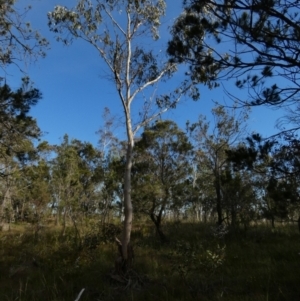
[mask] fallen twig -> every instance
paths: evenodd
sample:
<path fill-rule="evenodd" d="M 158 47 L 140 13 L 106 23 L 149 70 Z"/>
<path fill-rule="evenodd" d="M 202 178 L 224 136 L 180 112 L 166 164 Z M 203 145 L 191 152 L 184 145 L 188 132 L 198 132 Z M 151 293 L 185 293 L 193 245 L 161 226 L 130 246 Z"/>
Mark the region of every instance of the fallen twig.
<path fill-rule="evenodd" d="M 76 301 L 80 301 L 78 300 L 82 297 L 81 296 L 85 290 L 85 288 L 83 288 L 80 292 L 76 299 L 74 300 Z"/>

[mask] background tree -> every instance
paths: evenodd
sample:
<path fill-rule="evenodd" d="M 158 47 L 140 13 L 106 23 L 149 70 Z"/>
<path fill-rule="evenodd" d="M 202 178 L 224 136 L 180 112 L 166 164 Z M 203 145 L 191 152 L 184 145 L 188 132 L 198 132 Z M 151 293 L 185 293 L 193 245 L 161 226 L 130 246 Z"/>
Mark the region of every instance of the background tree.
<path fill-rule="evenodd" d="M 255 188 L 252 173 L 248 171 L 235 170 L 229 162 L 227 162 L 225 169 L 221 176 L 221 183 L 223 199 L 223 207 L 227 223 L 233 228 L 237 228 L 239 224 L 243 224 L 246 229 L 248 227 L 250 222 L 257 218 L 257 213 L 255 209 L 258 203 L 258 197 Z"/>
<path fill-rule="evenodd" d="M 49 209 L 49 204 L 51 203 L 50 174 L 50 166 L 47 161 L 42 158 L 39 151 L 41 144 L 37 147 L 35 156 L 23 167 L 17 178 L 17 185 L 19 192 L 14 201 L 14 209 L 15 219 L 19 221 L 25 221 L 35 223 L 38 230 L 38 225 L 44 217 L 48 217 L 51 213 Z"/>
<path fill-rule="evenodd" d="M 65 233 L 67 217 L 69 216 L 75 228 L 77 235 L 79 235 L 77 220 L 82 220 L 82 213 L 86 214 L 90 212 L 95 212 L 99 201 L 97 198 L 96 190 L 102 178 L 101 171 L 102 171 L 100 154 L 97 151 L 90 143 L 84 143 L 74 139 L 70 141 L 67 135 L 65 135 L 61 144 L 61 145 L 55 147 L 57 155 L 52 161 L 52 166 L 51 170 L 52 176 L 52 182 L 51 184 L 55 207 L 57 211 L 57 221 L 62 217 L 63 226 L 62 235 L 66 234 Z"/>
<path fill-rule="evenodd" d="M 236 169 L 243 170 L 247 169 L 251 171 L 254 185 L 258 195 L 261 196 L 260 208 L 262 216 L 272 221 L 273 228 L 275 225 L 275 219 L 279 218 L 280 220 L 287 219 L 289 215 L 294 216 L 294 209 L 297 212 L 299 201 L 299 187 L 297 183 L 299 175 L 299 158 L 298 154 L 299 142 L 295 135 L 290 133 L 265 140 L 260 135 L 255 134 L 247 138 L 245 143 L 241 143 L 238 147 L 227 152 L 229 159 L 234 164 Z"/>
<path fill-rule="evenodd" d="M 102 161 L 101 152 L 97 149 L 90 143 L 86 142 L 82 142 L 76 139 L 72 139 L 70 144 L 75 150 L 78 158 L 78 162 L 79 176 L 78 182 L 80 186 L 80 199 L 79 203 L 80 209 L 78 212 L 83 214 L 85 217 L 90 214 L 95 212 L 99 207 L 99 203 L 103 202 L 99 198 L 97 191 L 100 184 L 103 179 L 103 165 Z"/>
<path fill-rule="evenodd" d="M 186 190 L 191 171 L 190 163 L 192 146 L 184 132 L 179 129 L 173 121 L 165 120 L 167 121 L 156 121 L 152 126 L 146 127 L 140 139 L 136 144 L 136 149 L 134 166 L 133 170 L 134 188 L 134 198 L 137 210 L 145 213 L 151 218 L 162 241 L 166 241 L 166 237 L 161 228 L 162 219 L 166 212 L 176 208 L 180 209 L 187 200 L 188 196 Z"/>
<path fill-rule="evenodd" d="M 214 123 L 211 127 L 204 116 L 200 116 L 198 122 L 189 126 L 192 140 L 195 147 L 195 151 L 197 166 L 199 173 L 208 173 L 212 180 L 207 183 L 213 183 L 213 187 L 215 192 L 215 207 L 218 218 L 218 224 L 221 225 L 224 220 L 223 212 L 224 202 L 224 187 L 222 187 L 222 176 L 226 169 L 228 164 L 226 151 L 238 143 L 245 131 L 245 122 L 248 116 L 247 111 L 242 111 L 239 115 L 235 115 L 236 113 L 234 109 L 231 113 L 222 106 L 217 106 L 212 111 Z"/>
<path fill-rule="evenodd" d="M 122 144 L 116 136 L 114 132 L 119 125 L 116 121 L 116 117 L 111 115 L 109 108 L 106 107 L 102 115 L 104 124 L 96 133 L 99 135 L 98 148 L 100 152 L 102 161 L 102 179 L 100 195 L 101 201 L 99 204 L 102 215 L 102 224 L 109 221 L 109 214 L 115 205 L 119 210 L 119 214 L 122 221 L 123 214 L 122 181 L 124 165 L 122 161 L 124 154 L 124 148 Z"/>
<path fill-rule="evenodd" d="M 153 95 L 153 89 L 151 93 L 147 92 L 148 88 L 152 89 L 155 84 L 162 80 L 170 77 L 176 69 L 176 65 L 167 61 L 163 62 L 164 56 L 155 53 L 153 49 L 147 49 L 142 46 L 148 41 L 154 42 L 159 38 L 158 30 L 161 18 L 165 13 L 166 2 L 162 0 L 136 1 L 128 0 L 99 1 L 79 0 L 73 10 L 60 6 L 56 6 L 53 11 L 48 14 L 50 29 L 57 34 L 59 40 L 67 44 L 75 39 L 82 39 L 95 48 L 107 67 L 109 77 L 113 82 L 124 112 L 127 140 L 124 180 L 124 210 L 125 216 L 123 232 L 121 241 L 122 247 L 123 269 L 128 261 L 127 252 L 127 247 L 130 241 L 132 222 L 131 179 L 132 159 L 134 144 L 134 138 L 139 130 L 165 111 L 176 106 L 182 93 L 187 91 L 190 87 L 186 82 L 175 90 L 175 92 L 156 97 L 149 97 L 145 99 L 143 95 Z M 134 107 L 134 112 L 139 112 L 140 119 L 134 124 L 132 112 Z M 198 95 L 197 91 L 193 90 L 195 99 Z"/>
<path fill-rule="evenodd" d="M 16 177 L 21 175 L 20 173 L 29 160 L 30 161 L 36 150 L 34 149 L 33 142 L 39 139 L 41 133 L 34 119 L 28 115 L 31 107 L 35 105 L 41 97 L 41 93 L 36 89 L 31 86 L 27 78 L 23 79 L 22 87 L 14 91 L 6 84 L 0 86 L 0 169 L 2 192 L 2 199 L 0 205 L 0 218 L 3 217 L 4 208 L 11 205 L 12 190 L 15 185 Z"/>

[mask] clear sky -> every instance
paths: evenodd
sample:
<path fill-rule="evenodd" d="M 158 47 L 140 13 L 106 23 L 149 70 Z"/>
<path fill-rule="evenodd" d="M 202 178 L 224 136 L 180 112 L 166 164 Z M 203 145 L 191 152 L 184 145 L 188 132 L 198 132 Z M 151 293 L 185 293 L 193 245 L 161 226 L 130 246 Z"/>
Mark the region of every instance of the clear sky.
<path fill-rule="evenodd" d="M 55 41 L 53 33 L 49 31 L 47 24 L 47 12 L 53 10 L 54 6 L 59 4 L 71 7 L 75 4 L 76 0 L 20 0 L 18 5 L 32 4 L 32 10 L 28 15 L 28 19 L 34 29 L 38 29 L 42 35 L 50 41 L 50 48 L 45 59 L 41 59 L 37 62 L 26 67 L 29 76 L 36 86 L 43 93 L 43 98 L 31 113 L 37 120 L 41 130 L 45 132 L 43 139 L 52 144 L 58 144 L 66 133 L 72 138 L 90 142 L 96 145 L 98 138 L 95 132 L 103 125 L 102 115 L 104 107 L 108 107 L 116 118 L 123 116 L 122 106 L 114 89 L 113 83 L 105 78 L 104 66 L 97 52 L 86 43 L 76 40 L 73 45 L 67 47 Z M 166 114 L 164 118 L 174 119 L 183 129 L 187 120 L 196 121 L 200 114 L 210 116 L 210 109 L 214 106 L 212 100 L 222 102 L 229 102 L 222 88 L 208 90 L 205 86 L 200 86 L 201 97 L 199 101 L 185 100 L 174 110 Z M 275 133 L 274 125 L 277 118 L 281 116 L 282 112 L 260 107 L 252 110 L 249 122 L 249 132 L 255 131 L 267 136 Z M 167 16 L 164 21 L 164 28 L 161 33 L 162 41 L 166 45 L 168 38 L 168 27 L 172 25 L 173 20 L 181 11 L 181 0 L 168 0 Z M 7 75 L 8 82 L 14 89 L 19 86 L 21 74 L 11 67 Z M 123 138 L 124 128 L 120 126 L 115 133 L 119 138 Z"/>

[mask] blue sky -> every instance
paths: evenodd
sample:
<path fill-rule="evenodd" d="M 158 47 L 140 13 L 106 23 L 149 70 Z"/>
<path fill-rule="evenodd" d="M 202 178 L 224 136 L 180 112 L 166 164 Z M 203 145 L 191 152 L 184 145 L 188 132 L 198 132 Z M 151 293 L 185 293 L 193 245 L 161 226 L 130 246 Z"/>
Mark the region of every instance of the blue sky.
<path fill-rule="evenodd" d="M 45 59 L 41 59 L 37 62 L 26 67 L 27 72 L 37 88 L 42 92 L 43 98 L 37 106 L 30 112 L 37 120 L 41 130 L 45 132 L 43 139 L 48 141 L 52 144 L 59 144 L 63 135 L 67 133 L 69 137 L 97 144 L 98 138 L 95 132 L 104 124 L 101 116 L 105 107 L 109 108 L 116 119 L 123 117 L 122 107 L 114 88 L 113 83 L 105 78 L 105 69 L 103 63 L 95 50 L 85 43 L 80 41 L 75 41 L 73 45 L 67 47 L 55 41 L 53 33 L 49 31 L 47 24 L 47 12 L 53 10 L 54 6 L 59 4 L 71 7 L 77 1 L 67 0 L 28 0 L 19 2 L 19 4 L 31 4 L 33 8 L 27 17 L 33 28 L 37 29 L 50 41 L 50 48 Z M 166 114 L 164 118 L 174 119 L 183 129 L 187 120 L 196 121 L 200 114 L 210 116 L 210 110 L 214 105 L 212 100 L 222 102 L 229 102 L 222 88 L 208 90 L 205 86 L 200 86 L 201 99 L 196 102 L 186 99 L 174 110 Z M 249 132 L 255 131 L 267 136 L 276 133 L 274 127 L 276 119 L 282 115 L 281 111 L 275 111 L 267 108 L 260 107 L 253 109 L 249 121 Z M 161 33 L 163 45 L 167 43 L 168 36 L 168 26 L 171 26 L 174 19 L 181 11 L 181 0 L 170 0 L 166 2 L 171 4 L 167 10 L 167 15 L 164 21 L 164 28 Z M 9 83 L 15 88 L 19 86 L 21 74 L 16 70 L 10 67 L 7 77 Z M 121 139 L 124 134 L 124 127 L 119 126 L 115 134 Z M 169 83 L 163 83 L 157 88 L 166 89 Z M 228 88 L 232 83 L 225 83 Z"/>

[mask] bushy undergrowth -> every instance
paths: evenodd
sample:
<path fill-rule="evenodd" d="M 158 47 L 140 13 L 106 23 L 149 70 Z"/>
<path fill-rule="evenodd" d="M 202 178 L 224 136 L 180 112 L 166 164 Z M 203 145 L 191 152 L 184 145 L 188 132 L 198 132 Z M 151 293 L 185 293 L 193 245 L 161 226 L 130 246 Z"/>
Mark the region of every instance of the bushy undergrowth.
<path fill-rule="evenodd" d="M 109 276 L 117 256 L 117 249 L 110 237 L 118 233 L 118 227 L 111 226 L 102 228 L 96 223 L 91 227 L 81 229 L 80 238 L 70 226 L 62 238 L 60 228 L 48 227 L 36 234 L 22 225 L 13 225 L 11 231 L 0 233 L 0 300 L 11 301 L 15 300 L 30 301 L 74 301 L 81 290 L 85 288 L 80 300 L 119 300 L 244 300 L 274 300 L 300 300 L 299 272 L 300 268 L 300 239 L 296 226 L 279 227 L 274 230 L 265 226 L 252 227 L 246 231 L 219 229 L 209 224 L 169 223 L 163 227 L 169 239 L 169 243 L 162 244 L 156 236 L 151 224 L 145 224 L 134 230 L 132 238 L 136 256 L 133 268 L 135 272 L 142 280 L 139 286 L 119 283 Z"/>

